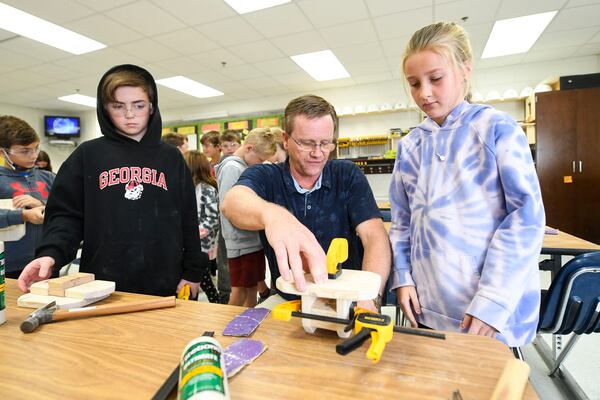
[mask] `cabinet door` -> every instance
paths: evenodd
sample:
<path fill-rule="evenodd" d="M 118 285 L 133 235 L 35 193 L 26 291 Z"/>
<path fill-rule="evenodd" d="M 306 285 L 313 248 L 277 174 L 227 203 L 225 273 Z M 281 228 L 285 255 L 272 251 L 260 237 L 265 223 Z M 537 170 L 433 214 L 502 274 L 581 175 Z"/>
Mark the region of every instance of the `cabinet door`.
<path fill-rule="evenodd" d="M 577 182 L 577 175 L 573 170 L 577 168 L 577 149 L 576 134 L 577 112 L 577 91 L 570 90 L 543 93 L 537 94 L 536 115 L 536 165 L 541 187 L 546 216 L 547 225 L 554 227 L 571 234 L 577 234 L 578 226 L 576 216 L 577 212 L 575 186 Z"/>
<path fill-rule="evenodd" d="M 600 243 L 600 88 L 578 90 L 577 133 L 577 172 L 576 176 L 578 203 L 578 236 L 594 243 Z"/>

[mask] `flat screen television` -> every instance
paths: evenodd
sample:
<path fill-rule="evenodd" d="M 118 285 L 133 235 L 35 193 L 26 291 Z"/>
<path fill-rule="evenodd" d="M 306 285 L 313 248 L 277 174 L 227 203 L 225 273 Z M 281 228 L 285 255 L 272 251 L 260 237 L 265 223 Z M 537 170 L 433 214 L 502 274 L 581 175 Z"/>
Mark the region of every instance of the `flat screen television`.
<path fill-rule="evenodd" d="M 80 137 L 80 117 L 58 116 L 45 116 L 44 118 L 45 136 L 60 139 L 67 139 L 69 138 Z"/>

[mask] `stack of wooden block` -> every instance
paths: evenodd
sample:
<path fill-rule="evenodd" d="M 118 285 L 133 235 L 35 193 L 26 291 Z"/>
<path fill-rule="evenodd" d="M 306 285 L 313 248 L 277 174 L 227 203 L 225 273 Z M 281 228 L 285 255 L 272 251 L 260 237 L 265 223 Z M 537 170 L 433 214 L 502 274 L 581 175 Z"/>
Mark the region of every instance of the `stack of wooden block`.
<path fill-rule="evenodd" d="M 30 293 L 20 296 L 17 301 L 18 306 L 30 308 L 38 308 L 51 302 L 55 301 L 59 309 L 68 309 L 82 307 L 93 303 L 108 297 L 111 293 L 115 291 L 115 283 L 110 281 L 96 280 L 93 273 L 77 273 L 33 283 L 30 288 Z"/>

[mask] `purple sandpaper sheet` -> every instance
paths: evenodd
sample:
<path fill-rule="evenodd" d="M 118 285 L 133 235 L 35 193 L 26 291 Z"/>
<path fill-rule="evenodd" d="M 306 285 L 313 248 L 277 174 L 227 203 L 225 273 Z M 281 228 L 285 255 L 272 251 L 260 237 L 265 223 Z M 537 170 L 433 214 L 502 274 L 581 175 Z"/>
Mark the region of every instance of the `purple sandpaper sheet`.
<path fill-rule="evenodd" d="M 228 323 L 223 332 L 223 336 L 231 336 L 246 337 L 251 335 L 270 312 L 270 310 L 265 308 L 249 308 L 242 313 L 236 316 L 233 320 Z"/>
<path fill-rule="evenodd" d="M 261 341 L 243 338 L 237 341 L 225 348 L 223 353 L 225 364 L 225 372 L 227 377 L 229 378 L 233 376 L 246 365 L 251 363 L 255 359 L 266 350 L 266 346 Z"/>

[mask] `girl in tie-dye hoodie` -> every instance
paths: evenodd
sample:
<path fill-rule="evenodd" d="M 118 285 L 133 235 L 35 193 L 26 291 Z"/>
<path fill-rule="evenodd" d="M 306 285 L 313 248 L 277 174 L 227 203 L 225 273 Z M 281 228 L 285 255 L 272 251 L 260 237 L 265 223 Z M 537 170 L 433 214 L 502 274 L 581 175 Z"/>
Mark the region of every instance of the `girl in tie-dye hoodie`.
<path fill-rule="evenodd" d="M 540 292 L 537 262 L 543 238 L 545 219 L 539 185 L 525 134 L 511 117 L 488 106 L 467 103 L 472 62 L 470 45 L 465 30 L 453 23 L 438 23 L 423 28 L 415 33 L 407 46 L 403 60 L 403 69 L 414 101 L 428 117 L 400 142 L 390 190 L 392 217 L 390 236 L 394 253 L 393 288 L 397 288 L 400 305 L 413 326 L 421 325 L 435 329 L 457 331 L 496 337 L 510 346 L 518 346 L 531 342 L 535 335 L 539 312 Z"/>

